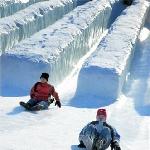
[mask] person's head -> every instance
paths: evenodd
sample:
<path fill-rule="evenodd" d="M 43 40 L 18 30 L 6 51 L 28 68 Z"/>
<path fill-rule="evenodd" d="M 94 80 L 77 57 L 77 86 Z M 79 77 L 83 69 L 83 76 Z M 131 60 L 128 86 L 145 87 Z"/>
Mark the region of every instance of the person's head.
<path fill-rule="evenodd" d="M 42 73 L 42 75 L 40 77 L 41 82 L 44 83 L 48 82 L 49 74 L 47 73 Z"/>
<path fill-rule="evenodd" d="M 106 109 L 101 108 L 97 110 L 96 120 L 99 121 L 106 122 L 107 114 L 106 113 Z"/>

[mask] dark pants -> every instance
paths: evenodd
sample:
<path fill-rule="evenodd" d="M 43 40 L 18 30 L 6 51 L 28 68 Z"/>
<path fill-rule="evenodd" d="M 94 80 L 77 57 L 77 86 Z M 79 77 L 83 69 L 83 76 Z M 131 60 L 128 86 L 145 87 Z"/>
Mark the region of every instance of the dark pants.
<path fill-rule="evenodd" d="M 39 101 L 39 100 L 30 99 L 27 103 L 31 105 L 31 107 L 32 107 L 38 104 L 39 105 L 41 105 L 45 108 L 43 109 L 48 109 L 49 103 L 48 105 L 48 101 L 42 100 Z"/>

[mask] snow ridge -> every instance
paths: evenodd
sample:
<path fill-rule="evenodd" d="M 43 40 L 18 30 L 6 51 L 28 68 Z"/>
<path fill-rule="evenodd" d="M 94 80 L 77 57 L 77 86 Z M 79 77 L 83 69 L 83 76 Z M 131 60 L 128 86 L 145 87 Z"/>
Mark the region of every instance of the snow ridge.
<path fill-rule="evenodd" d="M 1 0 L 0 3 L 0 18 L 8 16 L 13 14 L 18 11 L 27 7 L 30 5 L 31 5 L 38 2 L 45 1 L 49 1 L 47 0 Z"/>
<path fill-rule="evenodd" d="M 25 9 L 18 12 L 12 16 L 7 17 L 0 19 L 0 39 L 1 37 L 0 44 L 0 48 L 3 53 L 6 49 L 8 50 L 9 49 L 23 39 L 24 39 L 32 35 L 42 29 L 47 27 L 47 26 L 52 24 L 57 20 L 61 18 L 62 16 L 70 11 L 74 8 L 76 7 L 76 0 L 51 0 L 53 1 L 42 2 L 32 5 Z"/>

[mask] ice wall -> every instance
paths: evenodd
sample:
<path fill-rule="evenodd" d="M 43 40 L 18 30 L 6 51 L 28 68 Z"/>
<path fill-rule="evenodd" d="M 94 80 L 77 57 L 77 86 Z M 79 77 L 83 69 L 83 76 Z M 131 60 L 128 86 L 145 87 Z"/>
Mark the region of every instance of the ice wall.
<path fill-rule="evenodd" d="M 107 100 L 111 99 L 113 100 L 117 98 L 120 93 L 127 75 L 128 69 L 130 65 L 130 62 L 134 53 L 134 49 L 137 41 L 140 30 L 142 28 L 149 9 L 149 4 L 145 2 L 141 2 L 131 6 L 122 12 L 121 16 L 118 17 L 109 30 L 108 34 L 102 40 L 99 45 L 97 49 L 85 62 L 80 71 L 78 80 L 77 95 L 81 97 L 85 95 L 91 96 L 95 96 L 101 98 L 107 99 Z"/>
<path fill-rule="evenodd" d="M 13 14 L 18 11 L 27 7 L 28 7 L 28 6 L 41 1 L 49 1 L 47 0 L 1 0 L 0 3 L 0 18 L 8 16 Z"/>
<path fill-rule="evenodd" d="M 0 50 L 4 52 L 7 48 L 7 50 L 9 49 L 23 39 L 24 39 L 32 35 L 42 29 L 53 23 L 57 20 L 59 19 L 65 14 L 72 10 L 76 5 L 76 0 L 52 0 L 50 1 L 37 3 L 25 9 L 18 12 L 12 16 L 7 17 L 0 19 Z"/>
<path fill-rule="evenodd" d="M 111 7 L 107 0 L 95 0 L 78 7 L 61 19 L 54 24 L 34 35 L 30 38 L 21 42 L 17 45 L 10 51 L 7 51 L 6 54 L 1 56 L 3 69 L 2 74 L 3 81 L 2 84 L 4 86 L 18 87 L 22 87 L 26 89 L 29 89 L 33 83 L 39 79 L 41 72 L 50 72 L 50 83 L 56 84 L 63 80 L 73 68 L 74 66 L 83 55 L 90 50 L 91 47 L 96 43 L 103 32 L 106 29 L 111 12 Z M 11 76 L 7 73 L 11 72 Z"/>

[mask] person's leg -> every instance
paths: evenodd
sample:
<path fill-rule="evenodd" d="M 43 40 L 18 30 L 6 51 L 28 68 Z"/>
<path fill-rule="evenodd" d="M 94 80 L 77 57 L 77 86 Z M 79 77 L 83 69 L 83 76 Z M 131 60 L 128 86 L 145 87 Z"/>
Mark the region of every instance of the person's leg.
<path fill-rule="evenodd" d="M 112 139 L 111 136 L 111 132 L 109 128 L 105 127 L 103 129 L 97 138 L 94 139 L 93 143 L 93 147 L 95 147 L 97 149 L 107 149 L 108 148 L 110 144 Z"/>
<path fill-rule="evenodd" d="M 31 107 L 35 106 L 38 102 L 37 100 L 31 99 L 26 103 Z"/>
<path fill-rule="evenodd" d="M 92 145 L 93 143 L 90 137 L 89 136 L 85 136 L 85 139 L 84 137 L 83 142 L 87 150 L 91 150 L 92 149 Z"/>
<path fill-rule="evenodd" d="M 38 103 L 36 100 L 31 99 L 26 103 L 21 101 L 20 104 L 22 106 L 26 109 L 28 110 L 32 110 L 30 109 Z"/>
<path fill-rule="evenodd" d="M 77 146 L 81 148 L 86 148 L 87 150 L 91 150 L 92 146 L 92 142 L 90 138 L 88 137 L 90 136 L 82 135 L 80 133 L 79 138 L 80 144 Z"/>
<path fill-rule="evenodd" d="M 49 103 L 48 105 L 48 101 L 41 101 L 37 103 L 40 107 L 41 105 L 41 109 L 48 109 Z"/>

